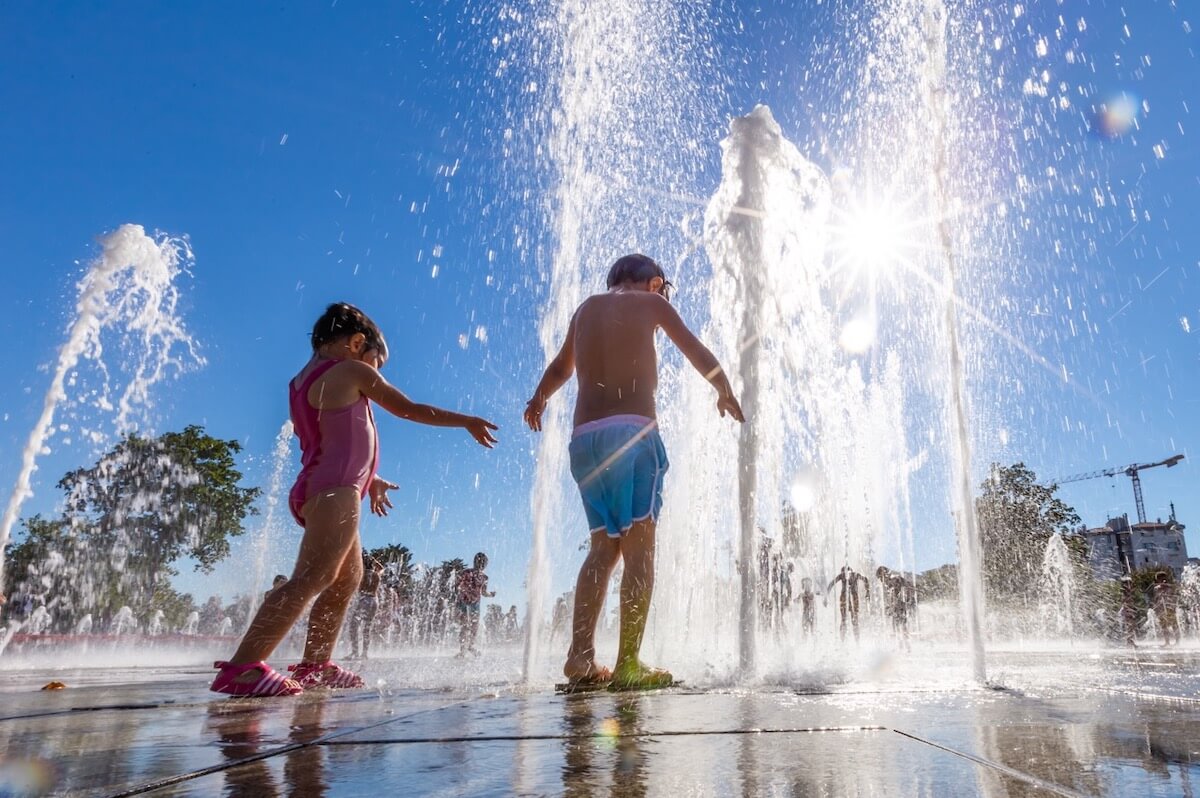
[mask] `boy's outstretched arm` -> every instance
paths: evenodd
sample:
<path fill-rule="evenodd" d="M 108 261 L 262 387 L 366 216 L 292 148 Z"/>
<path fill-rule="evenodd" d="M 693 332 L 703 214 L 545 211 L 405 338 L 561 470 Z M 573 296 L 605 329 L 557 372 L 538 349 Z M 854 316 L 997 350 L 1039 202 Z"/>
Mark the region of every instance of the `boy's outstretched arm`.
<path fill-rule="evenodd" d="M 542 414 L 549 398 L 571 378 L 575 367 L 575 347 L 576 315 L 572 317 L 562 347 L 547 367 L 524 411 L 524 419 L 531 430 L 542 431 Z"/>
<path fill-rule="evenodd" d="M 360 392 L 388 412 L 400 418 L 432 426 L 464 428 L 482 447 L 491 448 L 497 442 L 491 433 L 497 426 L 483 418 L 462 414 L 433 406 L 414 402 L 399 390 L 386 381 L 380 373 L 370 365 L 356 361 L 347 361 L 344 368 L 354 369 L 351 374 Z"/>
<path fill-rule="evenodd" d="M 744 415 L 727 377 L 717 358 L 711 352 L 690 330 L 674 308 L 668 301 L 660 298 L 658 304 L 660 311 L 659 325 L 685 356 L 695 369 L 709 381 L 718 392 L 717 409 L 723 418 L 727 412 L 739 422 L 745 422 Z"/>

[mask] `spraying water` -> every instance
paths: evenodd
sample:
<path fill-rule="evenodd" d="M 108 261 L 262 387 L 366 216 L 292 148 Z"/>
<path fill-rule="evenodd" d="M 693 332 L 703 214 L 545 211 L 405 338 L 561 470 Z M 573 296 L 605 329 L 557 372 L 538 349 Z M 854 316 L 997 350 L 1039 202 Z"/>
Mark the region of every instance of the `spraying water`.
<path fill-rule="evenodd" d="M 112 621 L 111 628 L 111 633 L 118 636 L 125 634 L 130 634 L 137 631 L 138 627 L 131 608 L 127 606 L 123 606 L 119 608 Z"/>
<path fill-rule="evenodd" d="M 981 573 L 980 537 L 971 483 L 971 453 L 962 358 L 957 319 L 959 269 L 954 232 L 950 223 L 955 210 L 950 193 L 948 173 L 948 106 L 946 84 L 946 29 L 948 13 L 942 0 L 927 0 L 923 16 L 928 57 L 925 63 L 926 100 L 932 125 L 933 168 L 931 173 L 932 195 L 936 211 L 938 239 L 944 259 L 943 291 L 946 345 L 949 374 L 947 382 L 948 420 L 953 451 L 953 478 L 958 488 L 956 518 L 959 543 L 959 586 L 975 678 L 980 684 L 986 681 L 984 642 L 984 600 Z"/>
<path fill-rule="evenodd" d="M 1073 568 L 1069 550 L 1061 534 L 1054 533 L 1047 543 L 1042 562 L 1042 613 L 1045 632 L 1074 638 L 1075 590 Z"/>
<path fill-rule="evenodd" d="M 788 347 L 796 342 L 797 302 L 813 283 L 803 277 L 821 270 L 821 239 L 829 207 L 829 186 L 822 173 L 785 140 L 769 109 L 761 105 L 748 116 L 734 120 L 729 137 L 723 143 L 723 183 L 709 205 L 705 220 L 707 250 L 715 267 L 711 296 L 709 332 L 727 369 L 734 375 L 747 419 L 738 436 L 736 478 L 738 487 L 739 667 L 744 676 L 754 676 L 757 616 L 760 527 L 778 529 L 784 492 L 778 478 L 783 469 L 783 446 L 788 434 L 784 403 L 789 381 Z"/>
<path fill-rule="evenodd" d="M 689 125 L 706 122 L 693 111 L 678 118 L 660 112 L 694 99 L 687 69 L 703 63 L 674 54 L 677 77 L 662 75 L 664 35 L 673 35 L 685 12 L 661 22 L 639 2 L 620 3 L 611 18 L 567 2 L 554 20 L 561 70 L 550 75 L 555 105 L 547 144 L 559 177 L 551 213 L 556 244 L 541 335 L 546 358 L 552 357 L 576 305 L 613 257 L 596 262 L 595 252 L 652 251 L 683 286 L 679 306 L 733 377 L 750 421 L 741 431 L 718 423 L 709 386 L 664 356 L 659 422 L 674 464 L 666 479 L 667 508 L 659 527 L 660 574 L 669 574 L 653 602 L 647 637 L 651 657 L 689 658 L 707 678 L 749 677 L 792 661 L 793 651 L 762 634 L 771 601 L 757 580 L 792 566 L 820 592 L 843 567 L 871 574 L 883 554 L 913 560 L 912 482 L 919 474 L 923 515 L 958 523 L 963 604 L 975 678 L 985 678 L 977 537 L 970 489 L 971 457 L 962 350 L 957 323 L 958 250 L 975 242 L 956 216 L 963 164 L 975 169 L 971 150 L 959 146 L 957 110 L 948 95 L 947 7 L 937 0 L 903 0 L 877 6 L 851 47 L 861 73 L 839 126 L 829 178 L 787 140 L 765 106 L 733 122 L 723 150 L 721 183 L 705 211 L 702 241 L 707 263 L 691 258 L 692 242 L 672 269 L 677 236 L 643 222 L 666 210 L 685 232 L 695 220 L 693 207 L 648 208 L 646 196 L 707 194 L 686 169 L 670 170 L 670 157 L 697 146 Z M 574 495 L 563 483 L 570 400 L 551 403 L 537 459 L 526 672 L 539 660 L 552 559 L 564 548 L 560 530 L 571 520 Z M 832 641 L 824 639 L 826 661 L 844 662 Z M 647 192 L 656 175 L 672 192 Z M 972 190 L 986 189 L 970 172 Z"/>
<path fill-rule="evenodd" d="M 148 405 L 150 389 L 169 375 L 203 363 L 177 312 L 179 295 L 175 280 L 193 259 L 185 241 L 166 237 L 150 238 L 140 225 L 126 224 L 100 240 L 102 251 L 79 282 L 75 316 L 59 355 L 41 413 L 23 449 L 21 470 L 0 524 L 0 581 L 3 577 L 3 552 L 25 500 L 32 496 L 31 481 L 39 455 L 44 453 L 58 406 L 67 398 L 66 385 L 82 359 L 93 362 L 106 376 L 111 372 L 103 360 L 103 335 L 113 330 L 124 336 L 131 359 L 124 365 L 130 376 L 124 388 L 115 390 L 106 382 L 95 402 L 100 410 L 115 411 L 114 424 L 119 434 L 135 427 L 137 412 Z"/>
<path fill-rule="evenodd" d="M 252 620 L 258 605 L 261 601 L 262 587 L 267 581 L 268 563 L 274 560 L 271 554 L 271 543 L 281 532 L 277 516 L 280 499 L 284 494 L 284 475 L 290 459 L 291 441 L 294 433 L 292 421 L 289 419 L 284 422 L 276 436 L 272 459 L 272 466 L 266 494 L 266 509 L 263 520 L 255 541 L 255 554 L 254 577 L 250 593 L 254 598 L 247 614 L 247 625 Z"/>
<path fill-rule="evenodd" d="M 643 0 L 620 0 L 604 4 L 567 0 L 545 10 L 548 18 L 534 22 L 534 28 L 552 28 L 556 35 L 538 38 L 547 51 L 533 53 L 528 60 L 549 65 L 547 104 L 530 114 L 547 128 L 539 131 L 553 165 L 555 186 L 545 209 L 553 230 L 554 250 L 545 279 L 550 289 L 539 330 L 542 350 L 548 360 L 561 344 L 572 313 L 586 295 L 604 288 L 604 275 L 615 258 L 632 251 L 655 252 L 656 258 L 669 263 L 688 246 L 674 226 L 663 224 L 663 207 L 697 167 L 693 151 L 678 146 L 681 137 L 697 142 L 703 134 L 706 103 L 692 82 L 692 71 L 703 63 L 708 26 L 703 9 Z M 579 507 L 569 483 L 566 457 L 574 390 L 568 389 L 549 403 L 539 444 L 532 497 L 533 537 L 527 584 L 525 675 L 528 680 L 543 670 L 552 563 L 576 554 L 583 524 L 568 508 Z M 532 93 L 544 88 L 535 81 L 528 86 Z"/>

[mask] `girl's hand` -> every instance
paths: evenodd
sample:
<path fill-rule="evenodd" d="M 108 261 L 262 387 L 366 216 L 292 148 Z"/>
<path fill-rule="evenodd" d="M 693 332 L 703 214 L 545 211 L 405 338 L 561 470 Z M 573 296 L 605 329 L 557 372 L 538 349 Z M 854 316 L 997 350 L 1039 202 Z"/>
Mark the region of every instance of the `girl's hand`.
<path fill-rule="evenodd" d="M 387 510 L 393 506 L 387 495 L 387 490 L 398 489 L 398 485 L 376 476 L 372 481 L 368 491 L 371 512 L 379 516 L 387 516 Z"/>
<path fill-rule="evenodd" d="M 542 427 L 542 417 L 546 404 L 545 400 L 537 394 L 527 404 L 524 414 L 524 420 L 531 430 L 536 431 L 541 431 Z"/>
<path fill-rule="evenodd" d="M 491 434 L 491 430 L 499 430 L 496 425 L 480 417 L 470 417 L 467 421 L 464 426 L 469 433 L 478 443 L 486 448 L 492 448 L 497 441 Z"/>

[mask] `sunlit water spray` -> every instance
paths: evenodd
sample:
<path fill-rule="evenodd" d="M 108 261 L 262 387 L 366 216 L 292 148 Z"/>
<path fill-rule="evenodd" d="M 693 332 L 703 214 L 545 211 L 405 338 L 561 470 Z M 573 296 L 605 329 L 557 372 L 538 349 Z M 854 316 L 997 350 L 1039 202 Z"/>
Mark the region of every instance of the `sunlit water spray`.
<path fill-rule="evenodd" d="M 265 512 L 254 542 L 254 563 L 253 580 L 248 591 L 252 599 L 247 618 L 247 626 L 251 620 L 265 590 L 271 570 L 277 567 L 278 554 L 273 549 L 272 542 L 278 542 L 285 534 L 279 511 L 280 499 L 286 496 L 287 489 L 285 479 L 291 456 L 291 443 L 294 433 L 291 419 L 283 423 L 276 437 L 272 457 L 272 464 L 265 499 Z"/>
<path fill-rule="evenodd" d="M 741 431 L 715 417 L 711 388 L 665 354 L 658 416 L 672 459 L 659 535 L 659 581 L 647 636 L 647 659 L 681 662 L 684 677 L 719 681 L 831 672 L 827 665 L 848 662 L 836 632 L 836 608 L 819 607 L 818 634 L 803 647 L 764 630 L 764 577 L 777 585 L 781 564 L 793 564 L 792 595 L 808 577 L 820 603 L 829 581 L 846 565 L 871 579 L 878 563 L 914 567 L 914 504 L 940 528 L 958 527 L 964 631 L 976 680 L 984 679 L 982 604 L 971 491 L 973 418 L 967 403 L 964 348 L 958 325 L 964 250 L 982 256 L 995 240 L 976 204 L 997 179 L 963 133 L 964 105 L 990 85 L 973 53 L 978 37 L 961 37 L 949 46 L 947 7 L 939 0 L 899 0 L 872 5 L 848 27 L 847 59 L 836 63 L 843 107 L 820 119 L 836 131 L 822 147 L 830 159 L 828 176 L 787 141 L 765 107 L 735 122 L 723 143 L 722 181 L 704 213 L 702 242 L 686 241 L 682 262 L 669 257 L 680 242 L 672 228 L 694 229 L 695 207 L 658 203 L 673 223 L 641 226 L 647 195 L 683 197 L 710 193 L 696 178 L 641 158 L 691 150 L 698 142 L 682 118 L 654 114 L 655 105 L 696 102 L 691 83 L 654 72 L 672 26 L 651 21 L 638 3 L 621 3 L 617 20 L 595 17 L 569 3 L 552 23 L 561 46 L 561 71 L 550 75 L 556 107 L 548 136 L 559 179 L 551 212 L 557 253 L 547 277 L 551 294 L 542 325 L 544 355 L 552 357 L 577 301 L 602 286 L 603 269 L 617 254 L 640 249 L 656 254 L 683 288 L 678 306 L 726 364 L 751 420 Z M 526 674 L 544 660 L 538 625 L 547 614 L 549 573 L 578 546 L 565 521 L 575 522 L 575 492 L 563 484 L 570 401 L 557 401 L 538 452 Z M 863 595 L 863 638 L 880 640 L 884 623 Z M 661 126 L 653 139 L 625 125 L 631 116 Z M 699 64 L 677 54 L 679 76 Z M 794 629 L 800 622 L 794 609 L 781 615 Z M 721 127 L 711 124 L 700 140 L 702 145 Z M 639 183 L 656 191 L 628 192 Z"/>
<path fill-rule="evenodd" d="M 1056 533 L 1048 541 L 1043 557 L 1041 569 L 1041 614 L 1045 625 L 1043 631 L 1048 638 L 1056 636 L 1072 639 L 1074 635 L 1075 590 L 1073 566 L 1069 550 L 1062 536 Z"/>
<path fill-rule="evenodd" d="M 193 258 L 186 241 L 161 235 L 153 239 L 140 225 L 126 224 L 99 240 L 103 250 L 79 282 L 75 316 L 60 351 L 41 412 L 24 447 L 19 475 L 0 524 L 0 580 L 3 576 L 3 552 L 24 502 L 32 495 L 32 479 L 39 455 L 46 453 L 57 409 L 67 397 L 81 361 L 88 361 L 105 378 L 101 389 L 86 399 L 99 411 L 113 414 L 113 424 L 118 434 L 136 429 L 140 414 L 149 407 L 151 389 L 166 378 L 204 362 L 183 323 L 178 307 L 179 293 L 175 280 L 185 271 Z M 119 363 L 106 358 L 105 344 L 111 335 L 118 337 L 116 351 L 126 358 Z M 101 443 L 104 434 L 92 431 L 92 443 Z M 128 375 L 122 387 L 112 375 Z"/>
<path fill-rule="evenodd" d="M 676 263 L 689 245 L 676 225 L 664 223 L 670 196 L 691 183 L 697 165 L 694 153 L 705 132 L 709 105 L 691 80 L 694 70 L 705 67 L 709 25 L 702 9 L 638 0 L 600 4 L 569 0 L 543 10 L 544 17 L 523 24 L 554 33 L 537 39 L 527 60 L 544 65 L 549 87 L 532 82 L 531 88 L 545 93 L 545 104 L 530 113 L 551 160 L 555 187 L 544 208 L 552 230 L 553 250 L 544 276 L 550 289 L 540 327 L 541 348 L 548 360 L 560 347 L 572 313 L 585 296 L 604 289 L 604 276 L 614 259 L 633 250 L 651 252 L 664 263 Z M 548 653 L 551 571 L 578 563 L 579 543 L 587 538 L 566 458 L 574 391 L 568 388 L 549 405 L 539 445 L 532 498 L 533 536 L 527 587 L 525 678 L 543 678 L 556 670 L 563 652 Z"/>
<path fill-rule="evenodd" d="M 957 253 L 961 240 L 951 226 L 955 210 L 949 176 L 948 128 L 950 111 L 946 83 L 947 66 L 946 31 L 948 12 L 943 0 L 927 0 L 922 16 L 927 53 L 924 69 L 927 108 L 932 126 L 933 168 L 931 174 L 931 192 L 936 215 L 938 240 L 944 260 L 943 285 L 946 346 L 949 437 L 952 445 L 953 479 L 957 485 L 955 517 L 959 543 L 959 586 L 975 678 L 981 683 L 986 680 L 984 645 L 984 600 L 981 569 L 981 545 L 972 487 L 972 455 L 962 351 L 958 322 L 958 285 L 962 277 Z"/>

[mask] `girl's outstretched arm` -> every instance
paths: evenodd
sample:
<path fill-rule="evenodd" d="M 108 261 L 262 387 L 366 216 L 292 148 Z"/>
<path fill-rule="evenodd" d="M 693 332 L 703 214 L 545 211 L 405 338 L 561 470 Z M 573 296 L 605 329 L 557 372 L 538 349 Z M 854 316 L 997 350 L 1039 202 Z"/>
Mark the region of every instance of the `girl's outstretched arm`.
<path fill-rule="evenodd" d="M 346 361 L 342 367 L 362 394 L 388 412 L 400 418 L 432 426 L 447 427 L 460 427 L 466 429 L 480 445 L 490 448 L 497 442 L 491 433 L 497 426 L 483 418 L 463 414 L 426 404 L 416 403 L 391 384 L 373 367 L 359 361 Z"/>

